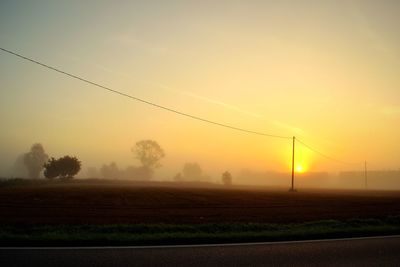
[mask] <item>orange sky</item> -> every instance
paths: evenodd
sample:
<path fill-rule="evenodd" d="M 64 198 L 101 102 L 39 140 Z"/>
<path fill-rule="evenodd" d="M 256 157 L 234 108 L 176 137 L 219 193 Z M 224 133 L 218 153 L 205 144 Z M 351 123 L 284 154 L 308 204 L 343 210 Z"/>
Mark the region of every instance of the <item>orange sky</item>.
<path fill-rule="evenodd" d="M 129 94 L 168 107 L 204 118 L 251 130 L 286 136 L 295 136 L 323 153 L 342 161 L 361 163 L 352 165 L 342 164 L 323 158 L 298 144 L 297 165 L 308 171 L 333 171 L 361 169 L 366 159 L 373 169 L 399 169 L 400 78 L 398 74 L 400 45 L 399 17 L 400 5 L 397 1 L 191 1 L 147 1 L 143 3 L 74 1 L 66 3 L 2 1 L 0 5 L 0 45 L 4 47 Z M 185 162 L 198 162 L 207 173 L 219 173 L 227 169 L 237 170 L 244 169 L 290 171 L 291 141 L 246 134 L 195 121 L 124 98 L 20 60 L 0 52 L 0 118 L 2 126 L 0 145 L 1 168 L 5 174 L 18 154 L 27 151 L 32 143 L 41 142 L 50 156 L 77 155 L 87 168 L 115 161 L 122 167 L 137 163 L 129 150 L 137 140 L 156 139 L 167 153 L 160 176 L 168 176 L 179 171 Z"/>

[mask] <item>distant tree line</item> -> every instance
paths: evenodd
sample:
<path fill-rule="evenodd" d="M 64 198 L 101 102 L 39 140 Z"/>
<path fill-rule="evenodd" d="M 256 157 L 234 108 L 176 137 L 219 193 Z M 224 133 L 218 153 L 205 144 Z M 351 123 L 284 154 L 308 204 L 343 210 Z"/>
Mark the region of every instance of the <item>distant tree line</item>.
<path fill-rule="evenodd" d="M 157 142 L 153 140 L 142 140 L 137 142 L 131 151 L 136 159 L 140 162 L 139 166 L 130 165 L 124 169 L 120 169 L 114 161 L 109 164 L 103 164 L 98 172 L 95 168 L 90 168 L 88 172 L 89 177 L 95 178 L 99 175 L 104 178 L 109 179 L 119 179 L 150 180 L 153 176 L 156 169 L 161 167 L 161 161 L 165 156 L 165 152 Z M 78 158 L 67 155 L 57 159 L 53 157 L 49 158 L 43 147 L 40 143 L 33 144 L 29 152 L 25 153 L 16 160 L 18 164 L 23 164 L 27 171 L 29 178 L 38 179 L 42 171 L 45 178 L 50 179 L 72 179 L 81 169 L 81 163 Z M 198 181 L 202 182 L 211 180 L 209 176 L 204 175 L 203 171 L 199 164 L 195 162 L 188 162 L 183 165 L 182 171 L 175 175 L 174 180 L 178 182 L 189 181 Z M 222 175 L 222 183 L 228 186 L 232 184 L 232 175 L 226 170 Z"/>
<path fill-rule="evenodd" d="M 172 179 L 176 182 L 206 182 L 210 180 L 210 177 L 203 174 L 203 171 L 199 164 L 195 162 L 188 162 L 183 165 L 182 171 L 176 174 Z M 233 185 L 232 184 L 232 176 L 229 171 L 225 171 L 222 175 L 222 183 L 227 186 Z"/>
<path fill-rule="evenodd" d="M 53 157 L 49 158 L 40 142 L 31 146 L 30 151 L 18 158 L 16 163 L 20 166 L 21 164 L 26 169 L 29 178 L 38 179 L 42 171 L 45 178 L 50 179 L 60 178 L 61 179 L 71 179 L 81 170 L 81 162 L 75 157 L 69 156 L 67 155 L 57 159 Z M 152 140 L 142 140 L 137 142 L 131 150 L 135 158 L 139 160 L 141 166 L 129 166 L 124 170 L 120 170 L 114 162 L 110 163 L 109 165 L 105 164 L 100 168 L 100 174 L 105 178 L 118 178 L 127 179 L 148 180 L 152 178 L 155 170 L 161 166 L 160 160 L 165 156 L 164 151 L 156 141 Z M 96 170 L 92 168 L 91 170 L 91 174 L 97 174 Z"/>
<path fill-rule="evenodd" d="M 209 180 L 209 177 L 204 175 L 202 169 L 198 163 L 194 162 L 188 162 L 183 165 L 182 171 L 175 175 L 174 179 L 176 182 L 180 182 L 187 181 L 185 182 L 192 181 L 205 181 Z"/>
<path fill-rule="evenodd" d="M 157 142 L 153 140 L 143 140 L 136 142 L 135 147 L 132 147 L 131 151 L 136 159 L 140 162 L 140 166 L 135 166 L 131 165 L 124 169 L 120 169 L 114 161 L 109 164 L 103 164 L 100 169 L 100 174 L 103 178 L 110 179 L 123 179 L 146 180 L 150 180 L 153 176 L 156 169 L 162 166 L 160 162 L 165 156 L 165 152 Z M 93 169 L 93 167 L 90 171 L 92 175 L 98 172 Z"/>
<path fill-rule="evenodd" d="M 100 169 L 98 174 L 103 178 L 108 179 L 122 179 L 145 180 L 149 180 L 151 179 L 153 175 L 153 171 L 150 169 L 146 167 L 142 166 L 128 166 L 128 167 L 124 169 L 120 169 L 116 163 L 114 162 L 109 163 L 111 164 L 103 164 Z M 92 174 L 91 177 L 95 177 Z M 93 169 L 92 172 L 93 174 Z"/>

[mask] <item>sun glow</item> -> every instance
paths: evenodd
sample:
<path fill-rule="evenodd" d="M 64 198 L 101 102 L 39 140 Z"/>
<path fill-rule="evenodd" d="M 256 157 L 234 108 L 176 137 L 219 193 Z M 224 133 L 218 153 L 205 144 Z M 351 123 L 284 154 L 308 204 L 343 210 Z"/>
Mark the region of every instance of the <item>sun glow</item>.
<path fill-rule="evenodd" d="M 296 171 L 296 172 L 300 173 L 304 173 L 306 171 L 304 167 L 301 165 L 297 165 L 295 169 Z"/>

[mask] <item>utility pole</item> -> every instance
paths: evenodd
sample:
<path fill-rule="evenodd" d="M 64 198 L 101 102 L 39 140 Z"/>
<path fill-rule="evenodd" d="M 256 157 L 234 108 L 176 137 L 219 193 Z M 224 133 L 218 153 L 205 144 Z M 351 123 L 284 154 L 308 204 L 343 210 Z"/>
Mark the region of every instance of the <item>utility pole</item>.
<path fill-rule="evenodd" d="M 365 189 L 369 188 L 368 187 L 367 174 L 367 161 L 365 161 L 365 173 L 364 171 L 365 177 Z"/>
<path fill-rule="evenodd" d="M 293 140 L 292 157 L 292 174 L 291 187 L 289 191 L 291 192 L 295 192 L 294 185 L 294 178 L 295 172 L 294 168 L 295 162 L 295 136 L 293 136 Z"/>

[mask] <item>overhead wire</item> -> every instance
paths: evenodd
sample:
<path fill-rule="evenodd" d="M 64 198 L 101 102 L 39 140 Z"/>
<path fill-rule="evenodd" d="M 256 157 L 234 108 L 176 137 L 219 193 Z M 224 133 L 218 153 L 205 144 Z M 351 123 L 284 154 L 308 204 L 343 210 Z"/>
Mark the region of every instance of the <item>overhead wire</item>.
<path fill-rule="evenodd" d="M 207 123 L 234 130 L 257 135 L 270 137 L 275 138 L 287 139 L 291 139 L 292 137 L 271 134 L 257 131 L 249 130 L 227 124 L 214 121 L 197 116 L 174 109 L 142 99 L 128 94 L 111 88 L 89 80 L 62 70 L 58 68 L 49 65 L 33 59 L 7 49 L 0 47 L 0 51 L 1 50 L 7 53 L 41 66 L 54 71 L 78 80 L 108 91 L 112 93 L 117 94 L 148 105 L 167 111 L 183 116 L 200 121 Z"/>
<path fill-rule="evenodd" d="M 296 141 L 303 145 L 303 146 L 317 154 L 321 155 L 320 156 L 332 161 L 334 161 L 342 164 L 353 165 L 359 164 L 361 163 L 350 162 L 342 161 L 327 155 L 321 152 L 320 151 L 315 149 L 309 145 L 302 141 L 297 138 L 296 137 Z"/>
<path fill-rule="evenodd" d="M 140 98 L 131 95 L 111 88 L 89 80 L 60 69 L 41 62 L 25 56 L 10 50 L 0 47 L 0 50 L 30 62 L 72 78 L 94 86 L 103 89 L 107 91 L 148 105 L 189 118 L 199 121 L 226 128 L 251 134 L 275 138 L 288 139 L 292 139 L 293 137 L 284 136 L 280 135 L 276 135 L 263 132 L 255 131 L 246 129 L 215 121 L 207 119 L 184 112 L 171 108 Z M 353 163 L 342 161 L 327 155 L 323 153 L 309 145 L 297 138 L 295 140 L 305 147 L 317 154 L 329 160 L 344 164 L 354 165 L 360 163 Z"/>

